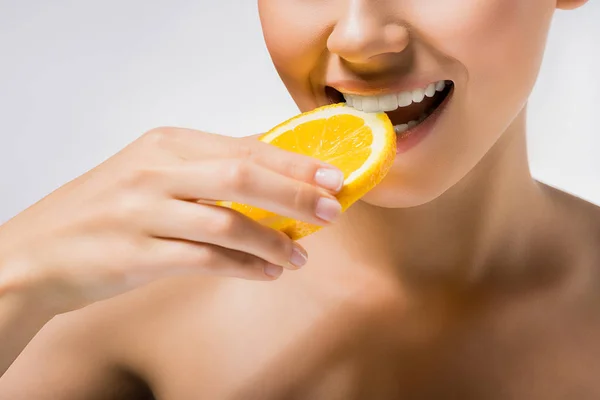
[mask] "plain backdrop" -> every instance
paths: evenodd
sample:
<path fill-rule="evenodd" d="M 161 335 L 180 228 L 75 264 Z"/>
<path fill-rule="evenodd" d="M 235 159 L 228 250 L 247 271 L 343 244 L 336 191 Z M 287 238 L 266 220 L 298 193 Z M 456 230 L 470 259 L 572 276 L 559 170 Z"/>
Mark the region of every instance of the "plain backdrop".
<path fill-rule="evenodd" d="M 153 127 L 175 125 L 238 136 L 261 132 L 298 112 L 274 70 L 263 42 L 255 0 L 0 0 L 0 224 L 61 185 L 92 168 Z M 529 126 L 529 150 L 533 174 L 538 179 L 600 205 L 600 129 L 597 125 L 600 120 L 600 2 L 593 0 L 580 11 L 557 13 L 550 36 L 545 61 L 530 103 Z"/>

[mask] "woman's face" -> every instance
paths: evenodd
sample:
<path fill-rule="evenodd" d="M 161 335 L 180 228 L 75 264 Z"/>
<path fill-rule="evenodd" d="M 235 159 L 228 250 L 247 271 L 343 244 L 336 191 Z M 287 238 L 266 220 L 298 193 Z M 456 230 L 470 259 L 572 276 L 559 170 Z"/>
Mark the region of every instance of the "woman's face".
<path fill-rule="evenodd" d="M 394 166 L 384 181 L 364 198 L 366 202 L 386 207 L 409 207 L 432 201 L 463 178 L 484 156 L 523 111 L 539 70 L 549 26 L 557 4 L 557 0 L 259 0 L 259 9 L 266 43 L 276 68 L 294 100 L 302 111 L 343 100 L 342 93 L 355 106 L 366 111 L 387 111 L 398 132 L 399 149 Z M 586 2 L 581 0 L 558 0 L 560 7 L 569 8 Z"/>

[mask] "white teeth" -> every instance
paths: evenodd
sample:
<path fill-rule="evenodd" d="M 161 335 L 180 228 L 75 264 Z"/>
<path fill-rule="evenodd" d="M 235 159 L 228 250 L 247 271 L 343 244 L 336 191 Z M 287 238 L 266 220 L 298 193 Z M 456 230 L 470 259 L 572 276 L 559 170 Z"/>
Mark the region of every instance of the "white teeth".
<path fill-rule="evenodd" d="M 392 111 L 398 108 L 398 103 L 397 96 L 393 94 L 389 94 L 389 95 L 380 96 L 378 99 L 379 105 L 379 109 L 382 111 Z"/>
<path fill-rule="evenodd" d="M 404 132 L 409 129 L 408 124 L 402 124 L 394 126 L 394 130 L 396 134 L 399 134 Z"/>
<path fill-rule="evenodd" d="M 412 92 L 412 96 L 413 102 L 418 103 L 422 102 L 425 96 L 425 93 L 423 89 L 417 89 Z"/>
<path fill-rule="evenodd" d="M 412 92 L 402 92 L 397 95 L 398 105 L 400 107 L 406 107 L 412 104 Z"/>
<path fill-rule="evenodd" d="M 352 99 L 353 107 L 357 109 L 358 110 L 362 110 L 362 106 L 363 100 L 361 97 L 356 96 L 352 96 Z"/>
<path fill-rule="evenodd" d="M 393 94 L 389 94 L 374 96 L 365 96 L 350 94 L 343 94 L 347 105 L 359 110 L 367 112 L 385 112 L 392 111 L 400 107 L 407 107 L 414 103 L 420 103 L 427 97 L 434 97 L 437 91 L 442 91 L 447 86 L 445 81 L 438 82 L 429 84 L 427 87 Z"/>
<path fill-rule="evenodd" d="M 436 91 L 436 85 L 434 82 L 427 87 L 425 91 L 425 95 L 428 97 L 432 97 L 435 95 Z"/>
<path fill-rule="evenodd" d="M 364 112 L 376 112 L 380 111 L 379 109 L 379 105 L 378 98 L 374 96 L 370 96 L 368 97 L 363 97 L 362 100 L 362 108 Z"/>
<path fill-rule="evenodd" d="M 433 110 L 429 110 L 421 114 L 418 120 L 412 120 L 404 124 L 395 125 L 394 130 L 396 134 L 401 134 L 415 127 L 425 120 L 428 116 Z M 429 86 L 426 89 L 423 94 L 429 96 L 432 90 L 436 91 L 436 85 L 434 84 Z M 411 94 L 412 97 L 411 92 L 405 92 Z M 419 95 L 420 97 L 420 92 Z"/>
<path fill-rule="evenodd" d="M 396 134 L 400 134 L 408 130 L 413 128 L 423 121 L 424 118 L 420 118 L 418 121 L 412 120 L 405 124 L 401 124 L 397 125 L 394 126 L 394 130 Z"/>

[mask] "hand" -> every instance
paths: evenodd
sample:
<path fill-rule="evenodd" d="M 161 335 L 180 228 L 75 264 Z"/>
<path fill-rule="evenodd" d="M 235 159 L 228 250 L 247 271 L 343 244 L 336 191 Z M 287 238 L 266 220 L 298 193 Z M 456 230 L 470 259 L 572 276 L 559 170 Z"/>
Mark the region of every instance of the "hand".
<path fill-rule="evenodd" d="M 340 213 L 340 207 L 333 195 L 342 187 L 343 174 L 318 160 L 285 151 L 253 139 L 238 139 L 184 129 L 163 128 L 150 131 L 102 164 L 59 189 L 0 227 L 0 255 L 5 262 L 0 268 L 0 288 L 4 280 L 24 287 L 43 288 L 46 301 L 53 301 L 70 310 L 116 295 L 161 278 L 181 274 L 212 274 L 258 280 L 274 280 L 286 269 L 297 269 L 306 262 L 306 251 L 282 233 L 266 227 L 235 211 L 215 205 L 215 200 L 228 200 L 252 205 L 310 223 L 326 225 Z"/>

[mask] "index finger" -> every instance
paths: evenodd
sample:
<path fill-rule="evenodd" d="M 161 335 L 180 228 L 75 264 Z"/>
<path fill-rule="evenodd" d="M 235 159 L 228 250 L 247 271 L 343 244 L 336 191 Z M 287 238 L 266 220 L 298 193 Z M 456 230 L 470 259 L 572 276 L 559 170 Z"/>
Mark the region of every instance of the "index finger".
<path fill-rule="evenodd" d="M 315 158 L 285 150 L 269 144 L 261 142 L 256 139 L 255 148 L 252 146 L 252 152 L 246 156 L 250 158 L 259 165 L 294 179 L 308 183 L 315 184 L 334 193 L 340 192 L 344 182 L 344 173 L 335 167 Z"/>
<path fill-rule="evenodd" d="M 217 158 L 245 158 L 273 171 L 293 179 L 319 186 L 334 193 L 339 192 L 343 186 L 344 174 L 337 168 L 318 159 L 279 148 L 273 145 L 262 142 L 258 140 L 262 134 L 258 134 L 237 138 L 213 134 L 198 135 L 199 132 L 190 130 L 178 130 L 173 133 L 177 136 L 175 141 L 176 151 L 180 157 L 190 160 Z"/>

